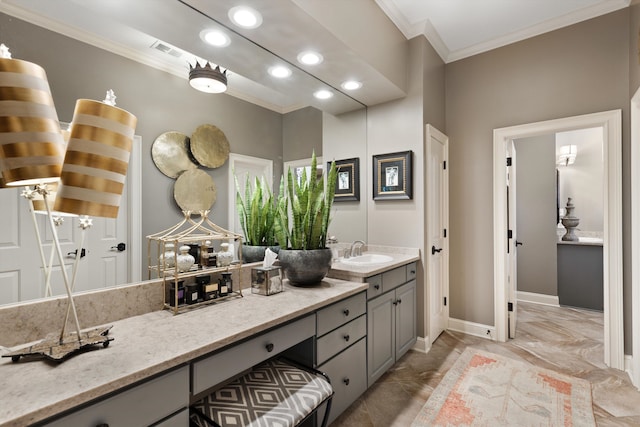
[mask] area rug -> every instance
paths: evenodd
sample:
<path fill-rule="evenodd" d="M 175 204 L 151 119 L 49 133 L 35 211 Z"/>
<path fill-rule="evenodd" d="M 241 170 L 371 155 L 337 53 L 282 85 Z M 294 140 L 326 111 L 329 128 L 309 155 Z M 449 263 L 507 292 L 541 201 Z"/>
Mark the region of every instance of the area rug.
<path fill-rule="evenodd" d="M 449 370 L 412 423 L 412 427 L 433 426 L 552 426 L 575 427 L 595 426 L 592 404 L 591 386 L 588 381 L 544 369 L 499 355 L 471 348 L 467 348 Z"/>

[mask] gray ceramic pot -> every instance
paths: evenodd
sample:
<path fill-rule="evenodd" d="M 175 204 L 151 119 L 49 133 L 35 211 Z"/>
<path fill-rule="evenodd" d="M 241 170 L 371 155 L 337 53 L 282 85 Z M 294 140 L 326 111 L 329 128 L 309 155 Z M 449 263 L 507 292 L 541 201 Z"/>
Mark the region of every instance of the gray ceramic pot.
<path fill-rule="evenodd" d="M 278 256 L 281 265 L 290 284 L 300 286 L 306 286 L 315 285 L 322 281 L 328 272 L 331 266 L 332 256 L 331 249 L 300 250 L 281 249 Z"/>
<path fill-rule="evenodd" d="M 280 249 L 280 246 L 256 246 L 243 244 L 241 247 L 242 253 L 242 259 L 243 263 L 251 263 L 256 262 L 263 261 L 265 253 L 267 247 L 274 252 L 278 253 Z"/>

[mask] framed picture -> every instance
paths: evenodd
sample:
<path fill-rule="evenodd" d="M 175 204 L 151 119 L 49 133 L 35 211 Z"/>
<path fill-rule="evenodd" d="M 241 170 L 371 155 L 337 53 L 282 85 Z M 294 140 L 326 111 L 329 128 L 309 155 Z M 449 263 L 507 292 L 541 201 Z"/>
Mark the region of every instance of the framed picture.
<path fill-rule="evenodd" d="M 359 166 L 359 158 L 348 159 L 335 161 L 337 172 L 337 178 L 336 182 L 334 202 L 343 201 L 360 201 Z M 327 162 L 327 170 L 330 170 L 331 163 Z"/>
<path fill-rule="evenodd" d="M 406 151 L 379 155 L 373 155 L 373 200 L 396 199 L 412 199 L 412 151 Z"/>

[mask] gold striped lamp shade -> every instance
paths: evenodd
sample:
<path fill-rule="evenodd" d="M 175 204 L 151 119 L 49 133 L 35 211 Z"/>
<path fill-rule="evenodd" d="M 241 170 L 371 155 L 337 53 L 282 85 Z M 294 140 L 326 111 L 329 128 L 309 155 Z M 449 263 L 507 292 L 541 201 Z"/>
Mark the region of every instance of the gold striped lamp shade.
<path fill-rule="evenodd" d="M 74 114 L 70 129 L 70 135 L 61 175 L 61 183 L 58 190 L 54 207 L 55 211 L 100 217 L 111 218 L 117 217 L 122 192 L 124 187 L 137 119 L 134 115 L 117 107 L 102 102 L 84 99 L 79 99 L 76 103 Z"/>
<path fill-rule="evenodd" d="M 5 186 L 30 185 L 56 181 L 60 176 L 64 155 L 65 146 L 45 71 L 42 67 L 30 62 L 11 58 L 0 58 L 0 168 Z"/>

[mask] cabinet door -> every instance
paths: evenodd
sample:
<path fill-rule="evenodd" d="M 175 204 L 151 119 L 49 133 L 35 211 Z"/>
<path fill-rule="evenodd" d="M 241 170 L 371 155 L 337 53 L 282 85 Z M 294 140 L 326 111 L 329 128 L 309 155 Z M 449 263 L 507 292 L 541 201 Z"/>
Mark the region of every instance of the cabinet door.
<path fill-rule="evenodd" d="M 336 418 L 356 400 L 360 396 L 366 391 L 367 385 L 367 374 L 364 362 L 366 355 L 366 339 L 362 339 L 326 363 L 317 368 L 328 375 L 335 393 L 332 401 L 332 405 L 329 416 L 329 424 Z M 324 410 L 319 410 L 318 420 L 320 421 L 324 415 Z"/>
<path fill-rule="evenodd" d="M 395 350 L 396 354 L 396 360 L 406 353 L 415 343 L 417 338 L 416 323 L 416 281 L 413 280 L 395 290 L 396 298 L 395 302 L 396 338 Z"/>
<path fill-rule="evenodd" d="M 368 353 L 367 357 L 368 363 L 368 385 L 371 386 L 395 361 L 395 307 L 393 303 L 395 300 L 395 292 L 389 292 L 368 302 L 368 312 L 367 345 Z"/>

